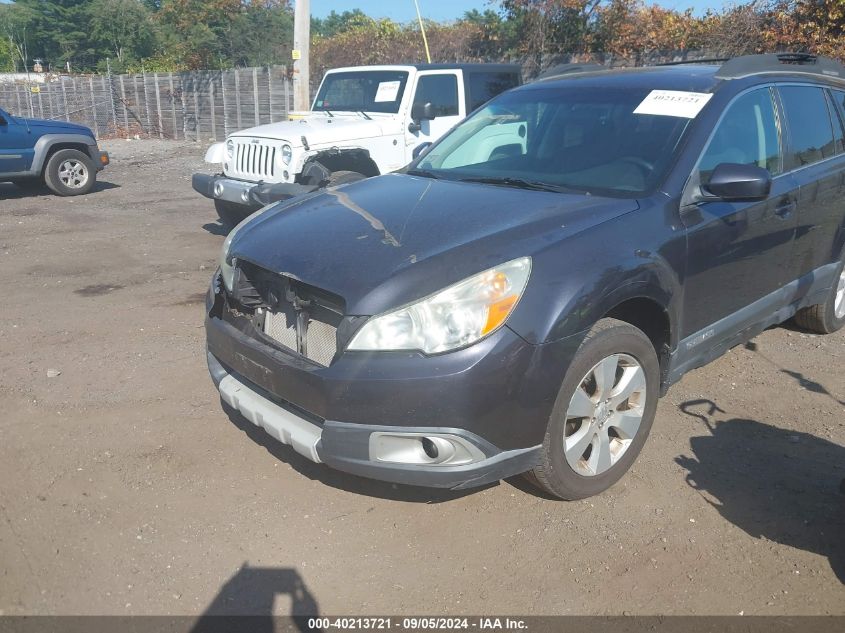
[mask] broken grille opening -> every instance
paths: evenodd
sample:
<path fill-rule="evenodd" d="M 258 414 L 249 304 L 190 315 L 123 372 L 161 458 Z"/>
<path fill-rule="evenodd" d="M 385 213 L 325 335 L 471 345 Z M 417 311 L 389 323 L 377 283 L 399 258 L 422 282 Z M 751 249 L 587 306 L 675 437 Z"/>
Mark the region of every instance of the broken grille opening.
<path fill-rule="evenodd" d="M 244 308 L 253 313 L 253 324 L 256 329 L 280 345 L 322 366 L 330 365 L 338 350 L 337 331 L 343 317 L 344 308 L 343 301 L 335 295 L 289 278 L 276 274 L 244 261 L 239 261 L 236 270 L 232 298 Z"/>

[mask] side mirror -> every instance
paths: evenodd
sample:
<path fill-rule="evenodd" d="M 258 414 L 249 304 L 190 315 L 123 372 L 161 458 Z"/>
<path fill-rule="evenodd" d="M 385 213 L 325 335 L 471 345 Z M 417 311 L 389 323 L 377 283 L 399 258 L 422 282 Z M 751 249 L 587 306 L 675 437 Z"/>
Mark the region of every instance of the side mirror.
<path fill-rule="evenodd" d="M 411 110 L 411 119 L 416 122 L 424 120 L 432 120 L 436 118 L 433 105 L 429 102 L 424 103 L 413 103 Z"/>
<path fill-rule="evenodd" d="M 726 201 L 747 201 L 762 200 L 768 197 L 772 183 L 771 175 L 768 170 L 757 166 L 728 163 L 721 163 L 714 169 L 708 182 L 701 187 L 706 195 L 719 198 Z"/>
<path fill-rule="evenodd" d="M 415 147 L 412 153 L 412 159 L 416 159 L 420 156 L 425 153 L 432 144 L 432 142 L 425 142 Z"/>

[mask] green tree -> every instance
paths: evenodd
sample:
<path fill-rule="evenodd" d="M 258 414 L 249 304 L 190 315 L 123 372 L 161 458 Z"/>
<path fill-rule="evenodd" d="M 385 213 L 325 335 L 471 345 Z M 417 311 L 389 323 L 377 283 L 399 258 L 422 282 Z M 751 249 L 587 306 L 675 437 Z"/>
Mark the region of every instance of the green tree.
<path fill-rule="evenodd" d="M 141 0 L 93 0 L 87 7 L 91 27 L 90 41 L 93 48 L 101 56 L 112 60 L 114 70 L 120 72 L 136 60 L 155 55 L 158 42 L 156 27 L 152 20 L 153 14 L 149 7 Z M 102 60 L 98 62 L 99 68 L 106 64 Z"/>

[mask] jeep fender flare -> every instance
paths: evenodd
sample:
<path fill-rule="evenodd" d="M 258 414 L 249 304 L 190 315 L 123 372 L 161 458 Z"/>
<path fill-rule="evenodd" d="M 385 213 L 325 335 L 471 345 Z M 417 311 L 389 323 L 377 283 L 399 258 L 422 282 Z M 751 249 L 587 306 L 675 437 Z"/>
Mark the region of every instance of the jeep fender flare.
<path fill-rule="evenodd" d="M 47 156 L 49 155 L 51 149 L 57 145 L 64 144 L 80 145 L 87 148 L 87 153 L 93 160 L 97 160 L 97 145 L 95 140 L 91 137 L 81 134 L 45 134 L 38 139 L 35 144 L 32 163 L 29 172 L 34 175 L 40 175 L 46 163 Z"/>

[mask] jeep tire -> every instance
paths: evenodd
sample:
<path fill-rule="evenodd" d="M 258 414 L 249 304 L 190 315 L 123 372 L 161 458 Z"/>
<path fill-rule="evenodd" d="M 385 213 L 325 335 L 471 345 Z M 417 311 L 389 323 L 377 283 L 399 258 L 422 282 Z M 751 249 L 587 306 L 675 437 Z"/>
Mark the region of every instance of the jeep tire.
<path fill-rule="evenodd" d="M 216 211 L 221 225 L 225 227 L 227 231 L 232 229 L 243 220 L 254 212 L 254 208 L 223 200 L 215 199 L 214 202 Z"/>
<path fill-rule="evenodd" d="M 341 170 L 332 172 L 326 185 L 326 187 L 331 187 L 355 182 L 368 178 L 364 174 L 354 171 Z"/>
<path fill-rule="evenodd" d="M 659 363 L 653 344 L 640 329 L 622 321 L 606 318 L 596 323 L 585 337 L 568 368 L 553 409 L 542 446 L 540 463 L 527 475 L 531 481 L 552 495 L 565 500 L 580 499 L 601 493 L 619 480 L 634 462 L 647 438 L 655 416 L 659 389 Z"/>
<path fill-rule="evenodd" d="M 91 191 L 96 181 L 96 168 L 94 162 L 88 155 L 81 151 L 73 149 L 61 149 L 51 155 L 44 170 L 44 181 L 51 191 L 60 196 L 72 196 L 85 194 Z"/>

